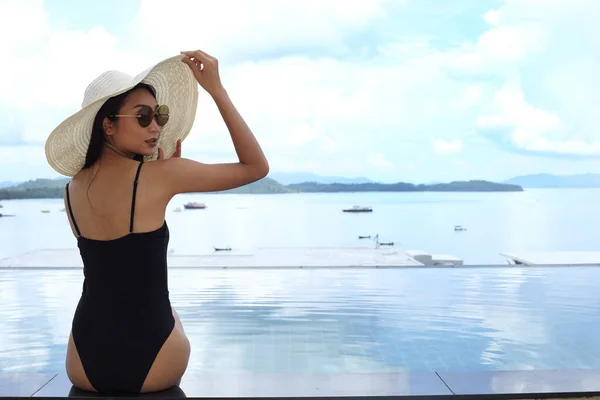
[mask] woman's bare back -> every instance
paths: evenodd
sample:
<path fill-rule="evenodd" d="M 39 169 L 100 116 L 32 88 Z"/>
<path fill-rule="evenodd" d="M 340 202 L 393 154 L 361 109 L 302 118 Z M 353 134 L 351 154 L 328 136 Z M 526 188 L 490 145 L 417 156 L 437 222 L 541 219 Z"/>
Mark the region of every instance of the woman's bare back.
<path fill-rule="evenodd" d="M 117 239 L 129 234 L 130 227 L 135 178 L 139 162 L 124 158 L 115 158 L 100 167 L 82 171 L 72 179 L 69 185 L 69 195 L 72 209 L 82 236 L 89 239 L 106 241 Z M 140 171 L 136 190 L 133 232 L 149 232 L 159 228 L 164 224 L 166 207 L 170 199 L 153 183 L 152 170 L 149 163 L 143 165 Z M 71 216 L 69 216 L 73 233 L 77 235 Z"/>

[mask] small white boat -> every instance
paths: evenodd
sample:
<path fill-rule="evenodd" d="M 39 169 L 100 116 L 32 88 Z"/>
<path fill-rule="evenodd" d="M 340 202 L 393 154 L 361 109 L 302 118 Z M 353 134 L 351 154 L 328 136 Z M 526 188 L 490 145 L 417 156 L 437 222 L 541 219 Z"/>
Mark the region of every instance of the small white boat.
<path fill-rule="evenodd" d="M 466 231 L 467 229 L 462 227 L 461 225 L 455 225 L 454 228 L 455 231 Z"/>
<path fill-rule="evenodd" d="M 172 211 L 177 212 L 182 212 L 182 209 L 179 207 L 176 208 Z"/>

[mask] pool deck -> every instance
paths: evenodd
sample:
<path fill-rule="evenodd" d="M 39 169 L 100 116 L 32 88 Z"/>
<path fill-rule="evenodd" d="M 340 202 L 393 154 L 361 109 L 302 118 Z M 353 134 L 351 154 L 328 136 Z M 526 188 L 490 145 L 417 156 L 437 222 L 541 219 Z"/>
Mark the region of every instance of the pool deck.
<path fill-rule="evenodd" d="M 272 399 L 330 399 L 334 398 L 423 399 L 512 399 L 587 398 L 600 395 L 600 370 L 578 370 L 568 371 L 550 370 L 546 371 L 496 371 L 474 372 L 418 372 L 375 374 L 297 375 L 225 374 L 184 375 L 180 386 L 161 392 L 138 395 L 116 395 L 108 396 L 78 390 L 70 383 L 65 373 L 45 374 L 0 374 L 0 399 L 31 397 L 43 399 L 78 398 L 137 398 L 141 397 L 211 399 L 219 398 Z"/>

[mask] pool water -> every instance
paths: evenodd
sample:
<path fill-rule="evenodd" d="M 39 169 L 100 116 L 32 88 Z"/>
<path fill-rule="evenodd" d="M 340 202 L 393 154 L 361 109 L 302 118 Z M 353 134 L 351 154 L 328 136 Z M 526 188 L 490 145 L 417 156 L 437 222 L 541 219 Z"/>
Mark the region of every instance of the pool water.
<path fill-rule="evenodd" d="M 464 371 L 546 369 L 600 369 L 600 291 L 596 288 L 600 278 L 600 267 L 477 267 L 473 268 L 401 268 L 379 269 L 173 269 L 169 271 L 171 301 L 179 314 L 193 348 L 188 371 L 280 373 L 367 373 L 413 371 Z M 82 271 L 62 269 L 28 270 L 0 269 L 0 372 L 63 372 L 66 347 L 72 317 L 81 291 Z"/>

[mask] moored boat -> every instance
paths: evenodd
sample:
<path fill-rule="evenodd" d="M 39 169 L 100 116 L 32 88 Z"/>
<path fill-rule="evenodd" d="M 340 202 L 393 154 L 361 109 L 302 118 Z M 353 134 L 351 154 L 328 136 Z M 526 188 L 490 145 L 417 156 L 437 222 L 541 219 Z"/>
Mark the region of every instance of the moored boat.
<path fill-rule="evenodd" d="M 205 203 L 195 202 L 189 202 L 185 204 L 184 203 L 184 208 L 187 209 L 202 209 L 206 208 L 206 207 Z"/>
<path fill-rule="evenodd" d="M 371 212 L 373 211 L 371 207 L 368 207 L 355 205 L 350 208 L 343 209 L 343 212 L 350 212 L 354 213 L 359 212 Z"/>

